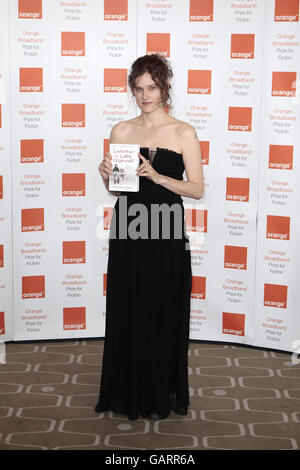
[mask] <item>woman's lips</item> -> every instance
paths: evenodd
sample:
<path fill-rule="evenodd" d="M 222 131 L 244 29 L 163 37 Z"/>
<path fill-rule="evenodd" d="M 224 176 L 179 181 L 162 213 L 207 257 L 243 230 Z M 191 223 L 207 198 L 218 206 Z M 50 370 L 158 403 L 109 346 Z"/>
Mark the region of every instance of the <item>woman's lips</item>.
<path fill-rule="evenodd" d="M 151 102 L 143 102 L 143 105 L 147 105 L 152 103 Z"/>

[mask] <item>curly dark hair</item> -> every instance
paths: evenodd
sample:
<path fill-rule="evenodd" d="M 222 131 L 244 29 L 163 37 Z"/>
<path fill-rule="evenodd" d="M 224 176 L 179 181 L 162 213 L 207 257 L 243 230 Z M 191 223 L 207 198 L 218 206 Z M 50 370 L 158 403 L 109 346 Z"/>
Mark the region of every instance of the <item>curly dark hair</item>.
<path fill-rule="evenodd" d="M 169 63 L 162 55 L 155 53 L 142 56 L 135 60 L 132 65 L 130 73 L 128 77 L 128 83 L 133 93 L 137 78 L 148 72 L 151 76 L 154 81 L 161 91 L 163 105 L 170 109 L 171 107 L 172 100 L 169 93 L 171 86 L 168 82 L 173 76 L 173 72 Z"/>

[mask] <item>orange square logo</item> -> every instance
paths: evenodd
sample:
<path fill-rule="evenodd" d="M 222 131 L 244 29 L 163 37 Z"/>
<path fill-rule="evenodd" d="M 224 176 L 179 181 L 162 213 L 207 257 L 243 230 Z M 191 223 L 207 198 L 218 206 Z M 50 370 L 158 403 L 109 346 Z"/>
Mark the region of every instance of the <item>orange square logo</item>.
<path fill-rule="evenodd" d="M 3 268 L 4 266 L 4 246 L 2 243 L 0 246 L 0 268 Z"/>
<path fill-rule="evenodd" d="M 3 175 L 0 175 L 0 199 L 3 199 Z"/>
<path fill-rule="evenodd" d="M 128 0 L 104 0 L 104 20 L 111 21 L 127 21 L 128 19 Z"/>
<path fill-rule="evenodd" d="M 191 298 L 202 300 L 206 298 L 206 277 L 194 276 L 192 276 L 192 281 Z"/>
<path fill-rule="evenodd" d="M 85 251 L 85 241 L 63 241 L 63 264 L 79 264 L 84 263 L 86 262 Z"/>
<path fill-rule="evenodd" d="M 19 92 L 43 92 L 43 68 L 19 68 L 19 80 L 20 78 L 19 85 L 20 87 Z"/>
<path fill-rule="evenodd" d="M 247 247 L 225 245 L 224 248 L 224 268 L 246 270 L 247 268 Z"/>
<path fill-rule="evenodd" d="M 186 231 L 195 232 L 201 232 L 206 233 L 207 231 L 207 210 L 197 209 L 187 209 L 189 208 L 185 209 L 185 215 Z"/>
<path fill-rule="evenodd" d="M 77 330 L 86 329 L 86 308 L 84 307 L 73 307 L 69 308 L 63 308 L 63 329 L 66 330 Z"/>
<path fill-rule="evenodd" d="M 37 163 L 44 162 L 44 140 L 42 139 L 21 139 L 20 143 L 21 163 Z"/>
<path fill-rule="evenodd" d="M 84 104 L 65 103 L 67 104 L 62 104 L 62 127 L 85 127 L 85 104 Z"/>
<path fill-rule="evenodd" d="M 61 32 L 61 56 L 85 56 L 85 32 Z"/>
<path fill-rule="evenodd" d="M 296 86 L 297 72 L 289 72 L 281 71 L 279 72 L 272 72 L 272 96 L 281 97 L 296 97 Z"/>
<path fill-rule="evenodd" d="M 146 46 L 147 54 L 156 53 L 157 53 L 165 57 L 170 57 L 170 33 L 147 33 Z"/>
<path fill-rule="evenodd" d="M 244 336 L 245 334 L 245 314 L 236 313 L 224 312 L 223 311 L 222 322 L 222 333 L 225 334 L 229 334 L 239 336 Z"/>
<path fill-rule="evenodd" d="M 254 59 L 254 48 L 255 34 L 231 34 L 231 52 L 230 57 L 233 59 Z"/>
<path fill-rule="evenodd" d="M 211 94 L 211 70 L 188 70 L 188 88 L 187 90 L 188 94 Z"/>
<path fill-rule="evenodd" d="M 41 19 L 42 17 L 42 0 L 18 0 L 18 18 L 25 19 Z"/>
<path fill-rule="evenodd" d="M 265 284 L 264 285 L 264 306 L 279 308 L 287 308 L 287 290 L 288 286 L 287 285 Z"/>
<path fill-rule="evenodd" d="M 85 196 L 85 173 L 63 173 L 62 176 L 62 196 L 68 197 L 72 196 Z"/>
<path fill-rule="evenodd" d="M 210 142 L 208 141 L 200 141 L 201 155 L 202 164 L 204 165 L 208 165 L 209 163 L 209 154 Z"/>
<path fill-rule="evenodd" d="M 273 169 L 292 170 L 293 168 L 293 145 L 275 145 L 269 144 L 269 168 Z"/>
<path fill-rule="evenodd" d="M 299 21 L 299 0 L 275 0 L 275 4 L 274 19 L 275 22 L 294 22 Z"/>
<path fill-rule="evenodd" d="M 45 227 L 44 226 L 44 208 L 30 208 L 28 209 L 22 209 L 21 212 L 21 232 L 40 231 L 44 231 Z"/>
<path fill-rule="evenodd" d="M 4 311 L 0 311 L 0 335 L 6 334 L 5 333 L 5 320 Z"/>
<path fill-rule="evenodd" d="M 209 21 L 213 21 L 213 0 L 190 0 L 190 5 L 189 20 L 192 21 L 203 21 L 201 22 Z"/>
<path fill-rule="evenodd" d="M 127 69 L 104 69 L 104 92 L 114 93 L 127 92 Z"/>
<path fill-rule="evenodd" d="M 105 230 L 109 230 L 111 225 L 111 221 L 113 214 L 113 207 L 106 207 L 104 208 L 103 209 L 103 229 Z"/>
<path fill-rule="evenodd" d="M 25 299 L 41 298 L 45 298 L 45 276 L 23 276 L 22 279 L 22 298 Z"/>
<path fill-rule="evenodd" d="M 228 118 L 228 131 L 244 131 L 248 132 L 252 131 L 252 107 L 229 107 Z"/>
<path fill-rule="evenodd" d="M 103 273 L 103 296 L 106 296 L 107 288 L 107 273 Z"/>
<path fill-rule="evenodd" d="M 289 240 L 290 238 L 290 217 L 281 216 L 273 215 L 267 215 L 267 227 L 266 238 L 275 239 L 285 240 Z"/>
<path fill-rule="evenodd" d="M 103 157 L 108 151 L 109 153 L 110 140 L 111 139 L 104 139 L 103 142 Z"/>
<path fill-rule="evenodd" d="M 226 180 L 226 200 L 231 201 L 249 202 L 249 186 L 250 182 L 249 178 L 239 178 L 227 177 Z"/>

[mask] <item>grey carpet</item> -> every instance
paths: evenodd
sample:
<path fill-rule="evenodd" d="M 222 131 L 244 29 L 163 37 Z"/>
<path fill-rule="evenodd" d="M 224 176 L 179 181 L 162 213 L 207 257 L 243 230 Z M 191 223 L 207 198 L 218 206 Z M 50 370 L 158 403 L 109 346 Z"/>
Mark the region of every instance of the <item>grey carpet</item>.
<path fill-rule="evenodd" d="M 64 340 L 10 343 L 6 343 L 6 364 L 0 365 L 0 449 L 15 450 L 82 450 L 144 450 L 181 449 L 185 450 L 208 449 L 247 450 L 295 450 L 300 448 L 300 365 L 292 365 L 291 353 L 266 350 L 245 346 L 207 342 L 189 342 L 189 366 L 190 406 L 188 416 L 181 416 L 171 412 L 167 420 L 157 421 L 145 419 L 130 422 L 125 416 L 110 412 L 97 414 L 94 409 L 98 396 L 104 340 L 96 339 L 81 340 Z"/>

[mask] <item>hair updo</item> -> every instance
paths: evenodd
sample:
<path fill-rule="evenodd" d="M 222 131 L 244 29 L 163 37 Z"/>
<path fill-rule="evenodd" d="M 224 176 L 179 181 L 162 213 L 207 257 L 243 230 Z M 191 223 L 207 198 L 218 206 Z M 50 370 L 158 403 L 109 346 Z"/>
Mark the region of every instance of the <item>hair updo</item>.
<path fill-rule="evenodd" d="M 162 104 L 170 109 L 172 101 L 169 92 L 171 85 L 167 82 L 173 77 L 173 73 L 169 62 L 165 58 L 159 54 L 156 53 L 154 54 L 145 55 L 136 59 L 132 65 L 130 73 L 128 79 L 128 83 L 133 94 L 136 83 L 136 79 L 141 76 L 148 71 L 154 81 L 161 91 Z"/>

